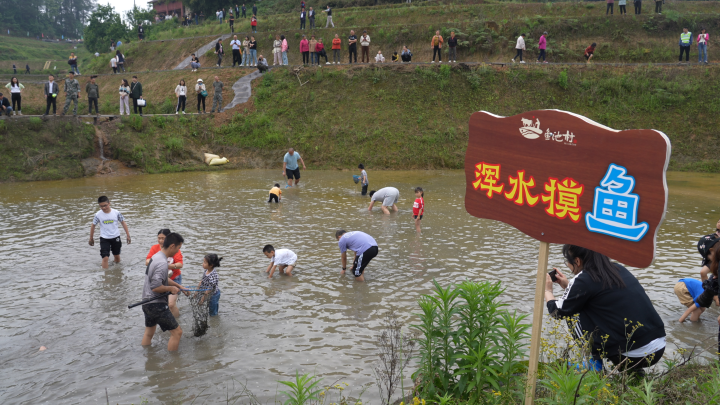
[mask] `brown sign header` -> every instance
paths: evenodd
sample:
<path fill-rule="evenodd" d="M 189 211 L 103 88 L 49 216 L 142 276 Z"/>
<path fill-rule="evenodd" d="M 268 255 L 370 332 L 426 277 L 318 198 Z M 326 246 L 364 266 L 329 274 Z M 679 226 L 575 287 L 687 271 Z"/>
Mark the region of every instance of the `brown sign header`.
<path fill-rule="evenodd" d="M 578 245 L 604 254 L 615 260 L 634 267 L 648 267 L 654 259 L 656 235 L 667 207 L 667 188 L 665 176 L 671 150 L 670 142 L 666 135 L 656 130 L 614 130 L 577 114 L 556 110 L 537 110 L 509 117 L 501 117 L 484 111 L 473 114 L 470 119 L 469 140 L 465 161 L 466 185 L 465 209 L 473 216 L 502 221 L 539 240 L 551 243 Z"/>

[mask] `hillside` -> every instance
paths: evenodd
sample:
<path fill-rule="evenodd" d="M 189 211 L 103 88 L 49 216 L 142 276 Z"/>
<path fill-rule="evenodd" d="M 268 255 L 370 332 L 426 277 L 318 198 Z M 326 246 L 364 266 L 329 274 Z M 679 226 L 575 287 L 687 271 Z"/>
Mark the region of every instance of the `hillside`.
<path fill-rule="evenodd" d="M 39 73 L 44 66 L 45 62 L 49 60 L 54 62 L 48 72 L 53 71 L 52 66 L 57 66 L 59 70 L 64 71 L 68 70 L 67 59 L 72 51 L 82 60 L 92 56 L 87 52 L 82 44 L 63 42 L 47 42 L 31 38 L 13 37 L 3 36 L 0 40 L 0 74 L 12 74 L 12 66 L 15 62 L 19 74 L 24 74 L 26 64 L 30 65 L 32 74 Z"/>

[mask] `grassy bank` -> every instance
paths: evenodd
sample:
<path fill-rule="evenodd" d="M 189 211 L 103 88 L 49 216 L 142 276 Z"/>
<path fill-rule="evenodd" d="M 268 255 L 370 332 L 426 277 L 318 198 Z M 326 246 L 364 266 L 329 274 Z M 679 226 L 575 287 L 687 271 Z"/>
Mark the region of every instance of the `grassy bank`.
<path fill-rule="evenodd" d="M 667 134 L 673 145 L 670 170 L 720 172 L 720 155 L 713 116 L 720 110 L 717 95 L 720 71 L 717 67 L 648 67 L 606 68 L 591 66 L 527 66 L 508 68 L 449 66 L 417 67 L 405 65 L 371 67 L 306 69 L 300 72 L 301 87 L 297 76 L 288 69 L 276 69 L 255 82 L 251 101 L 217 117 L 134 118 L 104 124 L 101 128 L 109 140 L 110 156 L 149 172 L 209 169 L 202 162 L 202 152 L 212 152 L 228 156 L 232 162 L 227 167 L 278 167 L 282 151 L 291 146 L 300 151 L 308 165 L 315 168 L 354 168 L 360 161 L 375 169 L 414 169 L 462 168 L 468 133 L 468 118 L 474 111 L 483 110 L 507 116 L 535 109 L 555 108 L 575 112 L 613 128 L 655 128 Z M 12 158 L 28 147 L 42 148 L 43 142 L 28 139 L 26 144 L 16 144 L 2 152 Z M 6 120 L 4 126 L 17 125 L 18 120 Z"/>
<path fill-rule="evenodd" d="M 0 121 L 0 181 L 56 180 L 57 179 L 82 177 L 84 173 L 81 160 L 91 156 L 95 148 L 94 136 L 95 131 L 92 126 L 66 120 L 58 120 L 51 122 L 44 122 L 38 118 L 10 124 L 8 120 Z"/>
<path fill-rule="evenodd" d="M 75 53 L 81 61 L 89 59 L 91 55 L 82 44 L 63 42 L 47 42 L 31 38 L 13 37 L 3 36 L 0 40 L 0 74 L 5 74 L 9 75 L 13 73 L 12 67 L 13 63 L 16 65 L 18 74 L 24 74 L 26 63 L 31 67 L 31 74 L 53 72 L 53 66 L 64 72 L 68 69 L 67 61 L 71 52 Z M 52 61 L 49 70 L 43 70 L 46 61 Z"/>

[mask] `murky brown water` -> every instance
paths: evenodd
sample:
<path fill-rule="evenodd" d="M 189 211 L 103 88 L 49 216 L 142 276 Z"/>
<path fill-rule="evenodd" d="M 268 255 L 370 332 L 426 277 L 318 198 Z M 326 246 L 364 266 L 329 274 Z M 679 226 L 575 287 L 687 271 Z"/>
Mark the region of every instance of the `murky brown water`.
<path fill-rule="evenodd" d="M 272 402 L 278 390 L 276 380 L 287 379 L 297 371 L 322 374 L 328 383 L 341 377 L 357 395 L 360 386 L 374 381 L 371 367 L 377 356 L 374 343 L 384 312 L 391 307 L 397 308 L 407 322 L 412 321 L 417 297 L 430 291 L 433 278 L 444 285 L 463 280 L 502 280 L 507 290 L 504 297 L 513 309 L 530 313 L 538 243 L 505 224 L 470 217 L 464 210 L 463 172 L 457 171 L 368 172 L 372 188 L 395 186 L 401 191 L 400 214 L 388 216 L 366 212 L 367 198 L 361 197 L 350 172 L 305 171 L 301 188 L 285 191 L 281 205 L 268 205 L 265 200 L 272 183 L 281 181 L 280 170 L 156 175 L 0 185 L 0 275 L 4 281 L 0 302 L 0 397 L 3 403 L 105 403 L 105 387 L 112 403 L 138 403 L 145 397 L 152 403 L 172 403 L 201 393 L 208 404 L 223 400 L 232 378 L 244 382 L 264 402 Z M 673 285 L 680 277 L 697 276 L 700 260 L 694 244 L 699 237 L 715 229 L 719 175 L 670 173 L 670 208 L 659 236 L 657 260 L 650 269 L 635 270 L 666 323 L 669 341 L 685 347 L 717 334 L 717 307 L 708 310 L 702 324 L 675 324 L 683 309 L 673 293 Z M 212 252 L 222 254 L 220 316 L 212 319 L 207 336 L 192 338 L 188 302 L 181 302 L 181 323 L 185 331 L 178 355 L 166 352 L 167 334 L 158 334 L 149 350 L 139 346 L 144 328 L 142 310 L 125 307 L 141 296 L 146 253 L 164 226 L 185 236 L 183 277 L 186 284 L 200 280 L 202 255 Z M 98 247 L 87 246 L 88 229 L 100 194 L 107 194 L 128 221 L 134 243 L 123 246 L 123 264 L 101 271 Z M 339 253 L 332 233 L 338 228 L 367 231 L 377 239 L 381 252 L 368 268 L 366 283 L 355 283 L 350 276 L 339 276 Z M 260 249 L 267 243 L 294 250 L 299 258 L 296 277 L 268 280 L 262 272 L 268 263 Z M 423 236 L 416 236 L 411 216 L 412 188 L 420 184 L 427 191 Z M 552 246 L 551 264 L 562 264 L 559 246 Z M 377 399 L 376 387 L 371 387 L 363 398 Z M 517 241 L 524 242 L 523 253 L 517 254 Z"/>

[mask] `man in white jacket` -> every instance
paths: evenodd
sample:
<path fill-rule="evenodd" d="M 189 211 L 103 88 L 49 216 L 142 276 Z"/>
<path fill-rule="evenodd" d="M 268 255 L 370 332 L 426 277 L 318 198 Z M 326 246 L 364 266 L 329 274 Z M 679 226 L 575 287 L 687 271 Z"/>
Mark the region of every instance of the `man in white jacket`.
<path fill-rule="evenodd" d="M 523 54 L 523 50 L 525 50 L 525 42 L 524 40 L 525 34 L 521 34 L 518 38 L 517 40 L 516 47 L 517 52 L 516 56 L 512 59 L 513 64 L 518 57 L 519 57 L 520 63 L 525 63 L 522 56 Z"/>

